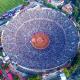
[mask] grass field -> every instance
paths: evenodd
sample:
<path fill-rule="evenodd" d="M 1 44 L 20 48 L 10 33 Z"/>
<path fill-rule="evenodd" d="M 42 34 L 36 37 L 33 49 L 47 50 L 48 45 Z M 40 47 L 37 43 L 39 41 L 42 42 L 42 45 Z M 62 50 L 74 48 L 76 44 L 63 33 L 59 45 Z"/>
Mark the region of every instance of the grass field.
<path fill-rule="evenodd" d="M 1 15 L 7 11 L 21 4 L 23 4 L 24 0 L 0 0 L 0 15 Z"/>

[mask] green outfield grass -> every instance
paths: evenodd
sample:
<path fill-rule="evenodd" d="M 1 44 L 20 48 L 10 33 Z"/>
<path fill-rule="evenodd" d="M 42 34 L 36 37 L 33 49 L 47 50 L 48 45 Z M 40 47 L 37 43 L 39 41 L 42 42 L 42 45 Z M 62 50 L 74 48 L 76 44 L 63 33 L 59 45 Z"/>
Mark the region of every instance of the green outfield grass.
<path fill-rule="evenodd" d="M 0 0 L 0 15 L 1 15 L 7 11 L 21 4 L 23 4 L 24 0 Z"/>

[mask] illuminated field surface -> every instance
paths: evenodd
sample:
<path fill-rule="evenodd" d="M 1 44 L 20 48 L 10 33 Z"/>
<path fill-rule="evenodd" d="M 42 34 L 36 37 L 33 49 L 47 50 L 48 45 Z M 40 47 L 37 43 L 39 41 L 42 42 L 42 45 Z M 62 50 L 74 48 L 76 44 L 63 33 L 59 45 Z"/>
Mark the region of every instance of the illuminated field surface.
<path fill-rule="evenodd" d="M 23 0 L 0 0 L 0 15 L 1 15 L 11 9 L 23 3 Z"/>

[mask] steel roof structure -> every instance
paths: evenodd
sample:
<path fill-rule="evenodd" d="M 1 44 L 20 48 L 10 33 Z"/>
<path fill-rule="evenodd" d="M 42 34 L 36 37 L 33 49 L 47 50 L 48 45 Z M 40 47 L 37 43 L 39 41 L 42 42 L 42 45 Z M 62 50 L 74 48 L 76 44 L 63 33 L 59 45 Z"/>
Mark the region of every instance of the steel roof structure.
<path fill-rule="evenodd" d="M 23 69 L 27 69 L 35 71 L 36 70 L 42 71 L 47 70 L 55 69 L 56 68 L 64 65 L 72 58 L 76 55 L 78 42 L 78 33 L 76 28 L 73 22 L 74 21 L 72 21 L 66 17 L 66 15 L 61 12 L 47 8 L 41 8 L 35 9 L 35 8 L 33 9 L 29 9 L 27 10 L 25 9 L 22 11 L 4 27 L 2 34 L 2 44 L 4 52 L 9 56 L 11 60 L 20 65 Z M 48 46 L 46 48 L 42 49 L 40 49 L 34 48 L 32 44 L 31 43 L 32 36 L 38 32 L 42 32 L 47 35 L 48 35 L 49 41 L 50 41 Z"/>

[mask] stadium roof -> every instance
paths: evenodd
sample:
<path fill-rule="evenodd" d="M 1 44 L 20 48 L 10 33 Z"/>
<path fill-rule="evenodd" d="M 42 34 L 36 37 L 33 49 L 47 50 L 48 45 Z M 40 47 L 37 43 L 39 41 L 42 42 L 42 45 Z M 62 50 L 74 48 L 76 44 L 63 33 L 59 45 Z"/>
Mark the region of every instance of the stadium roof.
<path fill-rule="evenodd" d="M 4 52 L 10 57 L 12 61 L 19 64 L 21 68 L 32 70 L 36 71 L 35 70 L 39 71 L 50 70 L 64 65 L 72 58 L 76 55 L 78 42 L 78 36 L 76 28 L 73 22 L 66 17 L 66 15 L 65 15 L 61 12 L 47 8 L 43 8 L 31 9 L 26 10 L 26 8 L 22 11 L 4 27 L 4 29 L 2 33 L 2 44 Z M 34 47 L 33 46 L 31 43 L 32 37 L 33 35 L 39 33 L 37 32 L 41 32 L 47 35 L 48 35 L 49 41 L 50 41 L 48 46 L 46 48 L 42 49 L 38 49 Z M 39 41 L 37 44 L 39 43 L 40 45 Z"/>

